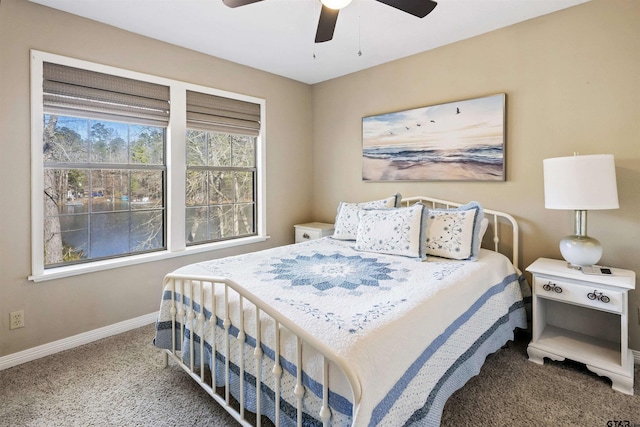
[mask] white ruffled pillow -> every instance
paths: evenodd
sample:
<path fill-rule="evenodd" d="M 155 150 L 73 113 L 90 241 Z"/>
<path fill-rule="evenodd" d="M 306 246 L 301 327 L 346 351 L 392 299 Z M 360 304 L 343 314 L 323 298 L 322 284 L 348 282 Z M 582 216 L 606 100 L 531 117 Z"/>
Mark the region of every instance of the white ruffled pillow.
<path fill-rule="evenodd" d="M 356 250 L 421 258 L 425 258 L 425 234 L 424 234 L 427 210 L 422 204 L 417 203 L 409 207 L 388 209 L 364 209 L 360 211 L 355 248 Z"/>
<path fill-rule="evenodd" d="M 426 223 L 427 255 L 430 255 L 459 260 L 476 260 L 478 256 L 481 242 L 481 224 L 484 217 L 482 207 L 476 202 L 472 202 L 454 209 L 428 209 L 427 221 Z"/>
<path fill-rule="evenodd" d="M 334 226 L 333 238 L 341 240 L 355 240 L 357 232 L 359 219 L 358 214 L 362 209 L 385 208 L 399 207 L 401 200 L 401 195 L 397 192 L 396 194 L 384 199 L 360 203 L 351 203 L 341 202 L 338 206 L 337 214 Z"/>

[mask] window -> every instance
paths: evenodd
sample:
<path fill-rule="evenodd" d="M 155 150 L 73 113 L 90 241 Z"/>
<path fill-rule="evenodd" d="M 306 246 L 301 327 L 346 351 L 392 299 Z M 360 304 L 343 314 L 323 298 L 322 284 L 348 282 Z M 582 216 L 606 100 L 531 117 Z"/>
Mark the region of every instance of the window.
<path fill-rule="evenodd" d="M 187 137 L 186 218 L 187 245 L 251 235 L 255 234 L 256 154 L 256 141 L 260 127 L 260 106 L 252 103 L 189 91 L 187 91 Z"/>
<path fill-rule="evenodd" d="M 256 178 L 254 137 L 225 134 L 204 131 L 188 130 L 187 139 L 186 217 L 187 245 L 255 234 L 255 188 Z"/>
<path fill-rule="evenodd" d="M 106 121 L 44 113 L 44 120 L 44 225 L 45 268 L 156 250 L 165 249 L 164 181 L 166 167 L 164 163 L 165 128 Z"/>
<path fill-rule="evenodd" d="M 165 138 L 169 115 L 169 87 L 48 62 L 43 63 L 43 161 L 44 201 L 43 235 L 46 268 L 156 250 L 165 249 Z"/>
<path fill-rule="evenodd" d="M 29 279 L 37 281 L 181 255 L 265 240 L 264 185 L 264 100 L 36 51 L 32 51 L 32 274 Z"/>

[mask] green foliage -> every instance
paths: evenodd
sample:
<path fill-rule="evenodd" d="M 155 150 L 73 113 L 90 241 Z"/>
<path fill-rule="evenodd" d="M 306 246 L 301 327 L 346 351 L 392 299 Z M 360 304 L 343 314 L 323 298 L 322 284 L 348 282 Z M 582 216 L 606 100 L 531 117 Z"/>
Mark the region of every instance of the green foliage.
<path fill-rule="evenodd" d="M 84 257 L 84 253 L 83 251 L 63 243 L 63 262 L 70 262 L 82 260 Z"/>

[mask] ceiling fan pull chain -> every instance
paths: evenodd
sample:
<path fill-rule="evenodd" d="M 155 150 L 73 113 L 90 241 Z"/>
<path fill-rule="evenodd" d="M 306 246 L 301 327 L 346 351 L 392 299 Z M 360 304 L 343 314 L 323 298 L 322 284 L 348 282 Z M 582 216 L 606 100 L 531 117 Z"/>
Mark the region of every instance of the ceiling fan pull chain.
<path fill-rule="evenodd" d="M 361 24 L 360 5 L 361 1 L 358 1 L 358 52 L 358 56 L 362 56 L 361 43 Z"/>
<path fill-rule="evenodd" d="M 314 2 L 313 10 L 312 21 L 314 21 L 317 14 L 317 3 Z M 316 44 L 315 41 L 313 45 L 312 56 L 315 61 L 316 57 L 316 51 L 315 53 L 316 48 Z"/>

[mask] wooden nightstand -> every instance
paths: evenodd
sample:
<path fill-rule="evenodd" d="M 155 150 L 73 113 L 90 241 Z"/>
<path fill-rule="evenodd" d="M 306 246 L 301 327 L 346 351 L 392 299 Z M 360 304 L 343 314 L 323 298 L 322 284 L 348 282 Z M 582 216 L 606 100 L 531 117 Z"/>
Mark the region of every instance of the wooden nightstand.
<path fill-rule="evenodd" d="M 613 275 L 588 275 L 578 270 L 568 268 L 566 261 L 541 258 L 525 269 L 533 274 L 533 333 L 532 340 L 527 349 L 529 360 L 542 365 L 544 357 L 560 361 L 566 358 L 585 364 L 589 370 L 611 379 L 613 389 L 633 396 L 634 364 L 632 352 L 628 348 L 628 291 L 635 288 L 635 272 L 619 269 L 611 269 Z"/>
<path fill-rule="evenodd" d="M 317 239 L 323 237 L 332 235 L 334 231 L 334 224 L 330 224 L 318 222 L 313 222 L 309 223 L 301 224 L 294 225 L 295 231 L 295 243 L 299 243 L 305 241 Z"/>

